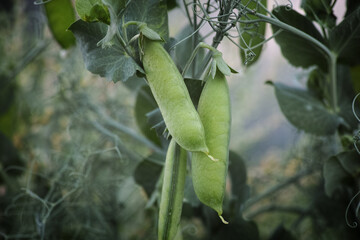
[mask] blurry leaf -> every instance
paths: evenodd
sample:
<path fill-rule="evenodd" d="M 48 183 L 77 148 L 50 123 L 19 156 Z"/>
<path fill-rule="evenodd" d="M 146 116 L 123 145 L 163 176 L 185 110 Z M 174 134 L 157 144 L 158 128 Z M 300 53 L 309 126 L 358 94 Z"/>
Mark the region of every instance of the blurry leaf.
<path fill-rule="evenodd" d="M 167 8 L 168 10 L 172 10 L 174 8 L 178 6 L 177 1 L 175 0 L 168 0 L 166 1 L 167 3 Z"/>
<path fill-rule="evenodd" d="M 356 93 L 360 92 L 360 64 L 356 66 L 355 66 L 350 69 L 351 78 L 353 86 L 354 89 Z"/>
<path fill-rule="evenodd" d="M 180 70 L 181 71 L 183 70 L 193 51 L 196 46 L 193 46 L 193 41 L 195 36 L 199 37 L 198 38 L 196 42 L 197 42 L 201 41 L 199 40 L 201 36 L 199 34 L 195 34 L 195 35 L 189 38 L 187 38 L 189 36 L 193 33 L 193 29 L 190 25 L 186 25 L 176 36 L 177 40 L 182 42 L 178 44 L 175 48 L 175 61 L 177 66 Z M 201 47 L 197 53 L 196 57 L 190 66 L 189 69 L 185 75 L 185 77 L 191 77 L 198 76 L 200 68 L 198 67 L 205 55 L 205 50 Z M 195 65 L 194 74 L 191 73 L 193 69 Z M 184 39 L 186 38 L 188 39 L 182 41 Z"/>
<path fill-rule="evenodd" d="M 77 12 L 79 16 L 83 21 L 90 22 L 99 21 L 105 23 L 109 25 L 110 23 L 110 15 L 108 9 L 103 3 L 101 0 L 76 0 L 75 3 L 75 7 Z"/>
<path fill-rule="evenodd" d="M 184 202 L 188 203 L 190 206 L 194 207 L 198 207 L 201 203 L 196 194 L 193 187 L 192 179 L 190 174 L 187 174 L 186 178 L 184 194 Z"/>
<path fill-rule="evenodd" d="M 262 49 L 263 44 L 251 50 L 255 55 L 254 57 L 248 56 L 251 52 L 246 49 L 249 47 L 253 47 L 257 45 L 265 40 L 265 36 L 266 22 L 259 22 L 254 24 L 246 24 L 240 23 L 240 28 L 242 32 L 242 38 L 240 38 L 240 46 L 247 50 L 240 49 L 241 61 L 243 65 L 249 66 L 255 63 L 259 59 Z M 254 10 L 258 13 L 266 15 L 267 12 L 261 7 L 258 7 L 257 1 L 250 1 L 247 7 Z M 252 15 L 248 14 L 246 18 L 242 16 L 241 20 L 252 20 L 257 18 Z M 261 0 L 261 5 L 267 6 L 267 0 Z"/>
<path fill-rule="evenodd" d="M 16 87 L 16 86 L 13 81 L 11 83 L 7 85 L 0 88 L 0 117 L 3 113 L 4 115 L 12 105 L 14 102 Z"/>
<path fill-rule="evenodd" d="M 325 73 L 320 69 L 317 67 L 315 67 L 310 73 L 307 82 L 307 88 L 310 94 L 311 94 L 317 98 L 317 99 L 322 100 L 325 98 L 326 86 L 327 82 L 326 81 L 327 77 Z"/>
<path fill-rule="evenodd" d="M 18 170 L 19 167 L 24 167 L 25 166 L 25 162 L 24 161 L 20 156 L 18 151 L 13 144 L 10 139 L 10 138 L 6 137 L 0 130 L 0 167 L 1 171 L 5 171 L 7 175 L 12 176 L 18 176 L 24 172 Z M 0 175 L 0 184 L 2 183 L 2 179 L 3 175 Z M 17 169 L 11 167 L 18 167 Z"/>
<path fill-rule="evenodd" d="M 336 17 L 333 13 L 331 6 L 332 2 L 332 0 L 302 0 L 301 5 L 305 12 L 307 17 L 312 20 L 317 22 L 322 26 L 328 28 L 332 28 L 335 26 L 336 22 Z"/>
<path fill-rule="evenodd" d="M 245 221 L 245 220 L 241 218 L 237 218 L 227 224 L 221 224 L 220 228 L 215 235 L 212 236 L 211 240 L 240 240 L 238 239 L 245 240 L 258 240 L 260 239 L 259 232 L 258 228 L 255 222 L 251 221 Z"/>
<path fill-rule="evenodd" d="M 281 225 L 277 227 L 274 232 L 273 232 L 268 240 L 295 240 L 296 238 L 292 235 L 290 231 L 289 231 L 282 225 Z"/>
<path fill-rule="evenodd" d="M 275 94 L 279 105 L 282 112 L 288 120 L 291 123 L 297 128 L 309 133 L 317 135 L 329 135 L 334 134 L 341 120 L 338 116 L 326 109 L 322 103 L 308 92 L 305 90 L 289 87 L 280 83 L 273 84 L 275 90 Z"/>
<path fill-rule="evenodd" d="M 326 59 L 323 53 L 317 47 L 307 40 L 287 31 L 283 30 L 281 33 L 275 36 L 275 41 L 279 44 L 282 53 L 285 58 L 294 66 L 306 68 L 315 65 L 319 66 L 322 70 L 326 71 L 328 67 Z M 308 34 L 321 42 L 325 42 L 324 41 L 321 35 L 315 27 L 310 20 L 309 20 L 304 16 L 293 10 L 287 10 L 285 6 L 281 6 L 274 9 L 272 12 L 279 20 L 296 28 Z M 280 29 L 276 26 L 272 25 L 273 32 L 275 33 Z"/>
<path fill-rule="evenodd" d="M 163 168 L 161 164 L 164 164 L 164 157 L 165 156 L 154 153 L 139 163 L 135 170 L 134 174 L 134 178 L 137 184 L 143 187 L 148 197 L 151 196 L 151 195 L 154 190 L 156 186 L 156 184 Z"/>
<path fill-rule="evenodd" d="M 71 32 L 67 31 L 68 27 L 76 20 L 74 10 L 72 6 L 71 0 L 53 0 L 44 4 L 49 26 L 52 33 L 55 39 L 60 45 L 61 47 L 66 49 L 74 45 L 75 45 L 75 39 L 71 33 Z"/>
<path fill-rule="evenodd" d="M 246 166 L 242 158 L 236 153 L 230 150 L 229 155 L 229 166 L 228 168 L 231 181 L 231 185 L 232 189 L 231 190 L 233 195 L 236 196 L 240 204 L 244 202 L 249 196 L 248 188 L 246 183 L 247 179 L 247 171 Z"/>
<path fill-rule="evenodd" d="M 338 54 L 339 62 L 351 65 L 360 64 L 360 57 L 359 59 L 360 52 L 360 46 L 359 42 L 360 38 L 360 8 L 356 10 L 348 16 L 338 25 L 330 32 L 329 39 L 331 50 Z"/>
<path fill-rule="evenodd" d="M 325 183 L 325 191 L 328 196 L 332 197 L 335 192 L 344 188 L 347 186 L 351 186 L 354 180 L 354 178 L 359 176 L 360 172 L 360 165 L 359 156 L 356 151 L 350 151 L 348 152 L 343 152 L 337 155 L 332 157 L 325 162 L 323 171 Z"/>
<path fill-rule="evenodd" d="M 74 33 L 80 46 L 86 67 L 91 73 L 97 74 L 114 82 L 127 80 L 134 75 L 136 71 L 143 71 L 141 67 L 128 55 L 127 55 L 117 39 L 114 46 L 110 48 L 102 48 L 97 46 L 98 43 L 106 33 L 107 26 L 102 23 L 87 23 L 81 20 L 78 20 L 68 28 Z"/>
<path fill-rule="evenodd" d="M 196 105 L 197 107 L 202 90 L 204 86 L 204 82 L 201 80 L 196 79 L 192 79 L 187 78 L 183 80 L 186 82 L 185 83 L 190 95 L 192 101 L 195 107 Z"/>
<path fill-rule="evenodd" d="M 337 94 L 339 109 L 339 114 L 345 121 L 349 126 L 352 129 L 356 129 L 358 125 L 358 122 L 354 116 L 352 109 L 352 101 L 356 94 L 354 92 L 351 80 L 350 68 L 347 66 L 338 64 L 337 67 Z M 354 109 L 358 110 L 358 106 Z"/>
<path fill-rule="evenodd" d="M 357 10 L 360 6 L 360 1 L 358 0 L 347 0 L 346 3 L 346 7 L 347 11 L 346 12 L 345 17 L 352 13 L 353 11 Z"/>
<path fill-rule="evenodd" d="M 140 88 L 137 94 L 134 111 L 135 111 L 135 116 L 136 122 L 142 133 L 150 140 L 160 146 L 160 141 L 154 129 L 150 129 L 151 127 L 147 119 L 146 114 L 152 111 L 157 108 L 157 105 L 154 98 L 148 85 L 144 85 L 144 86 Z"/>

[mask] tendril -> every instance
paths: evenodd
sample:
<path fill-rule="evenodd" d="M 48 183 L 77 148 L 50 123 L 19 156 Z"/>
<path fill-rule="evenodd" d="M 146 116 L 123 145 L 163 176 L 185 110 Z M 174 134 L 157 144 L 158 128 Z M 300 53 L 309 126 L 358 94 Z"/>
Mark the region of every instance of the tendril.
<path fill-rule="evenodd" d="M 346 224 L 351 228 L 356 228 L 358 225 L 359 224 L 355 221 L 354 221 L 351 223 L 349 222 L 348 217 L 349 209 L 353 202 L 360 193 L 360 191 L 354 196 L 353 196 L 348 205 L 346 209 L 345 216 Z M 356 217 L 358 217 L 358 214 L 357 213 L 359 209 L 359 204 L 356 210 Z"/>

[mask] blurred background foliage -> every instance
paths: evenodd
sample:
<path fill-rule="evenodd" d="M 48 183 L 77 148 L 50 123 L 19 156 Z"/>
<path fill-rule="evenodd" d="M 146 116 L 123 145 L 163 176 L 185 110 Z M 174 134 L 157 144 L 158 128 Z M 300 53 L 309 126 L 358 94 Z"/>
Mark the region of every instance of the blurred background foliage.
<path fill-rule="evenodd" d="M 150 111 L 140 103 L 145 101 L 138 96 L 138 86 L 120 82 L 115 84 L 86 71 L 79 49 L 73 46 L 64 51 L 54 39 L 48 26 L 44 7 L 29 1 L 1 1 L 0 10 L 0 153 L 0 239 L 156 239 L 156 221 L 157 207 L 153 200 L 164 155 L 165 143 L 161 141 L 150 142 L 145 136 L 153 136 L 154 132 L 144 132 L 137 114 Z M 190 178 L 187 182 L 181 230 L 185 239 L 267 239 L 271 240 L 312 239 L 359 239 L 359 228 L 352 229 L 345 223 L 355 221 L 359 216 L 345 215 L 346 208 L 354 194 L 353 189 L 359 182 L 342 171 L 334 172 L 349 187 L 337 189 L 336 181 L 326 190 L 335 193 L 331 198 L 325 191 L 323 168 L 325 161 L 338 152 L 340 142 L 334 137 L 315 137 L 299 131 L 289 124 L 281 113 L 271 87 L 264 85 L 265 81 L 271 79 L 296 85 L 304 83 L 310 71 L 291 67 L 281 56 L 280 49 L 272 42 L 264 46 L 263 53 L 258 62 L 245 70 L 242 66 L 238 49 L 225 40 L 219 47 L 228 63 L 241 73 L 229 78 L 233 115 L 231 145 L 232 155 L 229 173 L 228 198 L 225 204 L 225 216 L 233 220 L 233 224 L 222 226 L 212 211 L 200 205 L 193 193 Z M 170 36 L 180 35 L 183 27 L 173 24 L 185 16 L 182 11 L 175 9 L 169 12 Z M 328 167 L 338 169 L 336 158 Z M 241 202 L 241 214 L 233 214 L 238 208 Z M 332 20 L 325 19 L 325 24 L 333 24 Z M 174 6 L 175 1 L 169 1 L 169 6 Z"/>

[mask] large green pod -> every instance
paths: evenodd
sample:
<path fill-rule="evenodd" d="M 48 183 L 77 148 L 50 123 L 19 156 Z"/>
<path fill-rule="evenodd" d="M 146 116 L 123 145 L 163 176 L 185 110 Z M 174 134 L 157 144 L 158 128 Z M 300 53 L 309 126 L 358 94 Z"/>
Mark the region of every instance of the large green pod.
<path fill-rule="evenodd" d="M 230 131 L 231 117 L 229 90 L 225 76 L 218 70 L 214 79 L 209 75 L 200 97 L 198 111 L 204 127 L 206 136 L 206 142 L 213 157 L 219 160 L 214 162 L 204 154 L 197 152 L 192 154 L 192 178 L 195 191 L 200 201 L 217 211 L 221 218 L 222 212 L 222 206 L 225 193 L 228 159 Z"/>
<path fill-rule="evenodd" d="M 182 148 L 172 139 L 169 145 L 166 157 L 165 165 L 164 170 L 164 176 L 162 188 L 160 207 L 159 213 L 158 230 L 158 240 L 170 240 L 174 239 L 178 231 L 178 227 L 180 223 L 182 207 L 184 192 L 186 172 L 187 152 Z"/>
<path fill-rule="evenodd" d="M 160 42 L 154 41 L 144 38 L 143 45 L 143 63 L 148 83 L 161 112 L 168 130 L 172 136 L 180 146 L 189 151 L 199 151 L 209 154 L 208 147 L 206 146 L 204 128 L 197 112 L 193 104 L 183 79 L 175 64 Z"/>

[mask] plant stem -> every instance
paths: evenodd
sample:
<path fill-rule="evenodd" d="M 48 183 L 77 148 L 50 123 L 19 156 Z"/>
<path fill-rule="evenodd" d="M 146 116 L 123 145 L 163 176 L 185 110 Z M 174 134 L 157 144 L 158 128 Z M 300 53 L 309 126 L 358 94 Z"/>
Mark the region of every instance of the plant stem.
<path fill-rule="evenodd" d="M 329 68 L 328 70 L 331 84 L 332 100 L 332 107 L 335 112 L 339 111 L 338 107 L 337 90 L 337 82 L 336 69 L 337 55 L 329 50 L 330 49 L 318 40 L 306 33 L 296 28 L 278 20 L 249 10 L 249 12 L 260 18 L 256 20 L 241 21 L 239 22 L 249 23 L 262 21 L 267 22 L 276 26 L 282 29 L 286 30 L 303 38 L 311 42 L 325 54 L 327 59 Z"/>

